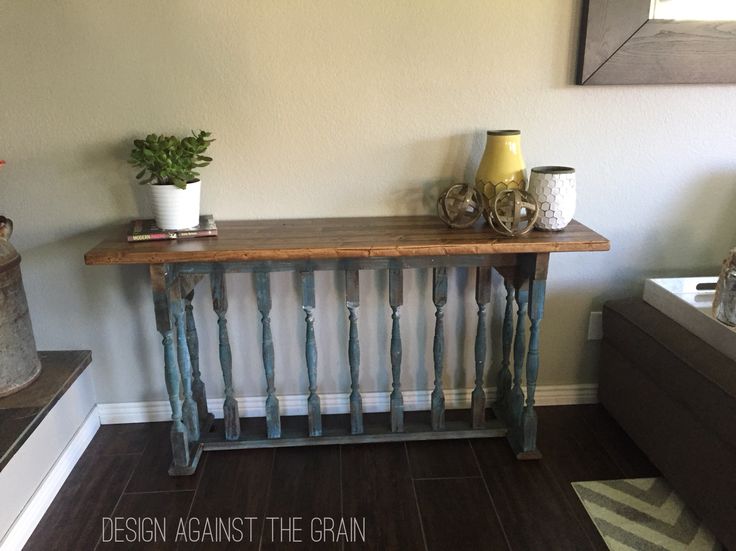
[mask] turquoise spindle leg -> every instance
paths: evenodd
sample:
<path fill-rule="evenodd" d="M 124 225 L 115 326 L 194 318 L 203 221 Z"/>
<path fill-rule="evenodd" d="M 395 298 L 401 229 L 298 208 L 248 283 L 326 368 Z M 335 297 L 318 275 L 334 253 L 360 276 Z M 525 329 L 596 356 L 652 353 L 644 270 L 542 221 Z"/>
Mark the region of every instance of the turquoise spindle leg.
<path fill-rule="evenodd" d="M 314 271 L 306 271 L 301 273 L 303 296 L 303 309 L 305 313 L 306 329 L 306 340 L 305 351 L 308 375 L 309 395 L 307 403 L 308 407 L 309 436 L 321 436 L 322 432 L 320 402 L 317 392 L 317 350 L 314 329 L 314 310 L 316 305 L 314 275 Z"/>
<path fill-rule="evenodd" d="M 529 346 L 526 365 L 527 395 L 527 401 L 522 420 L 522 458 L 538 458 L 542 456 L 537 449 L 536 437 L 537 433 L 537 417 L 534 409 L 536 385 L 539 367 L 539 331 L 543 314 L 546 289 L 546 279 L 549 254 L 537 254 L 534 259 L 534 266 L 530 271 L 532 275 L 530 284 L 531 288 L 531 293 L 529 309 L 529 316 L 531 323 Z"/>
<path fill-rule="evenodd" d="M 476 271 L 476 302 L 478 306 L 478 319 L 475 343 L 475 386 L 471 396 L 472 426 L 475 429 L 483 428 L 485 424 L 485 413 L 486 397 L 483 387 L 486 355 L 487 349 L 487 336 L 486 311 L 490 302 L 491 280 L 491 269 L 487 267 L 478 267 Z"/>
<path fill-rule="evenodd" d="M 515 435 L 521 425 L 521 420 L 524 404 L 524 397 L 522 389 L 522 376 L 526 346 L 525 329 L 528 299 L 528 280 L 517 281 L 516 292 L 516 301 L 518 305 L 516 331 L 514 339 L 514 379 L 510 399 L 510 408 L 511 416 L 510 420 L 511 430 Z"/>
<path fill-rule="evenodd" d="M 496 400 L 496 410 L 505 421 L 509 423 L 510 417 L 510 394 L 512 383 L 512 376 L 510 370 L 510 360 L 514 329 L 513 322 L 514 287 L 512 281 L 504 275 L 504 283 L 506 291 L 506 302 L 502 330 L 502 362 L 496 378 L 497 393 Z"/>
<path fill-rule="evenodd" d="M 279 403 L 275 393 L 274 352 L 270 321 L 271 300 L 270 287 L 270 274 L 266 272 L 256 272 L 256 288 L 258 309 L 261 314 L 263 331 L 262 344 L 262 353 L 267 385 L 266 414 L 267 432 L 268 438 L 280 438 L 281 434 Z"/>
<path fill-rule="evenodd" d="M 401 388 L 401 372 L 402 346 L 400 328 L 400 308 L 403 303 L 403 271 L 399 268 L 395 269 L 391 268 L 389 272 L 389 301 L 392 312 L 392 329 L 390 347 L 390 354 L 392 373 L 392 391 L 390 399 L 391 427 L 392 432 L 404 432 L 404 406 Z"/>
<path fill-rule="evenodd" d="M 163 338 L 166 385 L 172 410 L 172 424 L 170 435 L 172 450 L 173 462 L 176 467 L 187 467 L 190 461 L 189 444 L 189 433 L 182 420 L 182 406 L 179 398 L 180 388 L 180 379 L 172 331 L 167 331 L 163 335 Z"/>
<path fill-rule="evenodd" d="M 235 398 L 232 377 L 232 356 L 227 325 L 226 313 L 228 308 L 228 304 L 224 274 L 220 271 L 215 271 L 210 276 L 211 292 L 214 310 L 217 316 L 219 339 L 219 356 L 225 389 L 225 398 L 223 410 L 226 440 L 237 440 L 240 435 L 240 424 L 238 403 Z"/>
<path fill-rule="evenodd" d="M 442 380 L 444 360 L 444 310 L 447 298 L 447 271 L 445 267 L 433 269 L 433 299 L 436 309 L 435 315 L 436 319 L 433 347 L 434 365 L 434 389 L 431 396 L 431 425 L 433 430 L 443 430 L 445 426 L 445 400 Z"/>
<path fill-rule="evenodd" d="M 197 410 L 197 405 L 193 398 L 192 389 L 192 380 L 191 363 L 188 345 L 186 339 L 186 320 L 184 306 L 184 301 L 181 297 L 181 290 L 178 284 L 172 292 L 173 298 L 171 302 L 176 325 L 177 354 L 183 389 L 184 398 L 182 410 L 183 421 L 188 430 L 190 441 L 198 441 L 200 438 L 199 418 Z"/>
<path fill-rule="evenodd" d="M 186 328 L 186 337 L 192 368 L 192 391 L 194 399 L 197 405 L 200 423 L 206 422 L 209 417 L 205 386 L 201 378 L 201 373 L 199 367 L 199 345 L 197 332 L 193 312 L 193 307 L 192 303 L 194 295 L 194 288 L 185 296 Z"/>
<path fill-rule="evenodd" d="M 172 413 L 172 424 L 170 433 L 173 461 L 173 467 L 183 469 L 188 467 L 190 463 L 189 441 L 187 430 L 182 421 L 182 408 L 180 398 L 180 378 L 173 339 L 173 327 L 167 290 L 167 265 L 151 265 L 150 270 L 157 328 L 163 338 L 165 380 Z"/>
<path fill-rule="evenodd" d="M 357 311 L 359 306 L 359 270 L 346 270 L 346 303 L 349 313 L 349 333 L 348 352 L 351 380 L 350 409 L 351 417 L 351 434 L 363 434 L 363 428 L 362 398 L 360 392 L 359 382 L 360 352 Z"/>

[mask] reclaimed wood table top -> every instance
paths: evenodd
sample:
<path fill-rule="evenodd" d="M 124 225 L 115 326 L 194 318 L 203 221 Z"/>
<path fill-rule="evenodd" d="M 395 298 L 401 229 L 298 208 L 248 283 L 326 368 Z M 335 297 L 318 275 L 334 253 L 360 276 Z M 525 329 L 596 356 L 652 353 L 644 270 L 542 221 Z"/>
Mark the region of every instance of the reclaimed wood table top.
<path fill-rule="evenodd" d="M 358 217 L 344 218 L 217 221 L 219 235 L 215 237 L 162 241 L 126 242 L 126 227 L 85 253 L 85 263 L 90 265 L 131 264 L 150 264 L 196 262 L 284 261 L 292 260 L 349 258 L 430 256 L 605 251 L 610 249 L 609 240 L 574 220 L 562 232 L 547 232 L 535 230 L 523 237 L 507 238 L 494 233 L 484 224 L 465 229 L 450 229 L 435 216 Z"/>

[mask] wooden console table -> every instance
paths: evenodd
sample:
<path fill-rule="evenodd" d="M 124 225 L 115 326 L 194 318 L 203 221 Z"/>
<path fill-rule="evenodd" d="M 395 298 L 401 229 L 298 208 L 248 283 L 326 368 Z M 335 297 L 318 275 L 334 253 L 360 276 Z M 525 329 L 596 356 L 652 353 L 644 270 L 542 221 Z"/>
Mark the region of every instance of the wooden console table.
<path fill-rule="evenodd" d="M 406 440 L 506 436 L 520 459 L 541 458 L 536 443 L 537 421 L 533 404 L 539 363 L 538 345 L 550 253 L 572 251 L 608 251 L 609 241 L 574 220 L 563 232 L 534 232 L 522 238 L 499 238 L 484 227 L 449 230 L 435 216 L 403 216 L 395 217 L 251 221 L 224 221 L 219 224 L 219 237 L 188 240 L 128 243 L 122 233 L 104 241 L 85 254 L 87 265 L 149 264 L 157 327 L 163 338 L 165 379 L 172 411 L 171 441 L 173 457 L 170 475 L 192 475 L 203 449 L 221 449 Z M 300 273 L 306 332 L 306 368 L 308 375 L 308 426 L 301 431 L 282 430 L 275 384 L 274 351 L 270 325 L 271 300 L 269 274 L 274 271 L 294 271 Z M 257 307 L 262 318 L 262 359 L 267 385 L 265 432 L 256 435 L 243 433 L 233 389 L 233 374 L 226 315 L 228 304 L 223 274 L 229 272 L 254 272 L 256 281 Z M 314 270 L 339 270 L 345 272 L 347 314 L 349 318 L 348 354 L 351 383 L 349 423 L 338 426 L 321 414 L 317 382 L 317 352 L 314 334 L 315 307 Z M 433 301 L 435 306 L 434 381 L 429 418 L 426 423 L 405 421 L 401 388 L 402 350 L 400 325 L 404 268 L 433 268 Z M 475 344 L 475 381 L 470 412 L 466 420 L 446 420 L 443 387 L 444 310 L 447 296 L 447 269 L 451 267 L 476 267 L 477 334 Z M 390 351 L 392 382 L 389 417 L 363 415 L 359 379 L 360 359 L 358 321 L 360 270 L 387 270 L 392 328 Z M 197 333 L 191 305 L 196 284 L 208 274 L 212 299 L 219 325 L 219 353 L 225 389 L 224 434 L 209 433 L 213 417 L 208 411 L 204 383 L 200 376 Z M 497 373 L 496 419 L 486 420 L 486 399 L 483 387 L 488 328 L 487 313 L 491 295 L 491 267 L 503 276 L 506 292 L 502 339 L 502 361 Z M 526 366 L 526 402 L 522 389 L 522 374 Z M 530 321 L 528 352 L 526 344 L 526 315 Z"/>

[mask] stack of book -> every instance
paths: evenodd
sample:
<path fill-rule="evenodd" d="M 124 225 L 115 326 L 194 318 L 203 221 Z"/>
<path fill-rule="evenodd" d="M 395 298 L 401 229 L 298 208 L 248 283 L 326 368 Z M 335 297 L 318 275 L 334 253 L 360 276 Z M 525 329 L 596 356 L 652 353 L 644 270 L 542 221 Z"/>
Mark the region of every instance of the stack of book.
<path fill-rule="evenodd" d="M 156 227 L 154 219 L 141 219 L 132 221 L 127 237 L 128 242 L 183 239 L 203 237 L 212 237 L 218 235 L 218 231 L 214 220 L 213 215 L 202 215 L 200 218 L 200 224 L 194 227 L 180 230 L 166 230 Z"/>

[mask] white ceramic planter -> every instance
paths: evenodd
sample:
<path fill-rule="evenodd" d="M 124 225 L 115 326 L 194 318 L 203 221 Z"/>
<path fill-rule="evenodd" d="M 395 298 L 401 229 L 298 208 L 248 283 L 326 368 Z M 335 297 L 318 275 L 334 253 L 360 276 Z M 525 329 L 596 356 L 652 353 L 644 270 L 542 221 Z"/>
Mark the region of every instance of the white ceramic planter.
<path fill-rule="evenodd" d="M 186 189 L 182 189 L 172 185 L 149 185 L 152 206 L 157 227 L 168 230 L 177 230 L 191 228 L 199 224 L 201 181 L 187 183 Z"/>
<path fill-rule="evenodd" d="M 576 177 L 574 168 L 552 166 L 534 167 L 530 174 L 529 191 L 537 198 L 539 215 L 535 225 L 537 229 L 549 231 L 559 231 L 565 228 L 573 218 L 576 207 Z"/>

